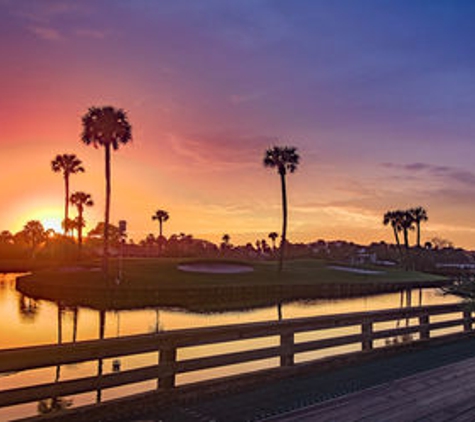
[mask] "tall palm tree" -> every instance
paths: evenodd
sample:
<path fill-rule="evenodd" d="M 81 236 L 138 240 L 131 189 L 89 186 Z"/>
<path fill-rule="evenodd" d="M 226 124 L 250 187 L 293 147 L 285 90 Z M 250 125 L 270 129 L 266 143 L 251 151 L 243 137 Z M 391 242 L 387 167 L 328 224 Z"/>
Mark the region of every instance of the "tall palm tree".
<path fill-rule="evenodd" d="M 109 251 L 109 236 L 107 228 L 109 227 L 110 213 L 111 179 L 111 148 L 116 151 L 121 144 L 127 144 L 132 138 L 132 128 L 128 121 L 126 113 L 121 109 L 117 109 L 111 106 L 106 106 L 102 107 L 91 107 L 82 119 L 83 130 L 81 138 L 86 145 L 103 146 L 105 150 L 105 177 L 106 181 L 105 200 L 105 219 L 104 232 L 103 255 L 103 270 L 106 276 L 108 275 Z"/>
<path fill-rule="evenodd" d="M 282 271 L 285 250 L 287 226 L 287 207 L 286 176 L 287 172 L 291 173 L 295 172 L 300 160 L 296 147 L 291 147 L 285 146 L 283 147 L 275 146 L 266 150 L 263 161 L 264 167 L 276 168 L 281 180 L 282 201 L 283 223 L 282 230 L 278 271 Z"/>
<path fill-rule="evenodd" d="M 90 207 L 94 205 L 91 195 L 81 191 L 73 193 L 70 198 L 71 204 L 75 205 L 78 213 L 77 220 L 75 218 L 76 226 L 78 233 L 78 243 L 80 250 L 82 246 L 82 230 L 85 225 L 85 222 L 83 216 L 85 206 L 86 207 Z"/>
<path fill-rule="evenodd" d="M 402 230 L 401 224 L 401 215 L 399 211 L 388 211 L 384 214 L 383 219 L 383 224 L 386 225 L 391 225 L 395 238 L 398 249 L 400 249 L 400 243 L 399 234 Z"/>
<path fill-rule="evenodd" d="M 271 239 L 273 247 L 273 249 L 274 251 L 276 247 L 275 244 L 276 240 L 278 237 L 278 233 L 276 232 L 270 232 L 268 235 L 269 238 Z"/>
<path fill-rule="evenodd" d="M 157 210 L 153 216 L 152 215 L 152 220 L 157 220 L 159 224 L 159 237 L 162 238 L 163 236 L 163 223 L 169 220 L 169 215 L 167 211 L 163 210 Z"/>
<path fill-rule="evenodd" d="M 413 208 L 409 210 L 412 216 L 413 220 L 416 225 L 417 235 L 417 247 L 420 248 L 420 228 L 421 222 L 423 222 L 428 221 L 428 217 L 427 212 L 423 207 L 419 206 L 420 207 Z"/>
<path fill-rule="evenodd" d="M 54 160 L 52 160 L 51 164 L 53 172 L 62 172 L 64 180 L 65 188 L 65 212 L 64 221 L 67 222 L 69 219 L 68 210 L 69 212 L 69 179 L 70 175 L 85 171 L 81 161 L 75 154 L 62 154 L 56 156 Z M 67 235 L 68 231 L 68 225 L 66 224 L 64 226 L 64 234 Z"/>
<path fill-rule="evenodd" d="M 398 211 L 400 214 L 400 224 L 403 232 L 405 248 L 409 250 L 409 244 L 408 233 L 409 231 L 414 229 L 414 220 L 412 214 L 409 209 L 405 211 Z"/>

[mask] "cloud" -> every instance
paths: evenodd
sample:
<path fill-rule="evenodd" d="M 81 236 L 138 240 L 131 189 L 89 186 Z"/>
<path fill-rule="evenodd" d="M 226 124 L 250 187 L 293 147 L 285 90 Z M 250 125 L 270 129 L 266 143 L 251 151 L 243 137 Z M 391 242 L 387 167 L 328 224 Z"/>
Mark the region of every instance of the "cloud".
<path fill-rule="evenodd" d="M 475 188 L 475 173 L 471 172 L 467 170 L 455 167 L 434 165 L 420 162 L 408 164 L 383 163 L 382 166 L 389 169 L 401 170 L 410 173 L 417 173 L 424 176 L 435 177 L 450 184 L 457 183 L 471 188 Z"/>
<path fill-rule="evenodd" d="M 230 133 L 217 133 L 215 134 L 206 134 L 184 135 L 170 134 L 168 137 L 168 142 L 173 152 L 177 155 L 182 158 L 188 167 L 198 166 L 213 171 L 221 170 L 242 169 L 248 167 L 254 167 L 256 162 L 259 163 L 266 147 L 276 142 L 275 138 L 264 136 L 252 136 L 234 135 Z"/>
<path fill-rule="evenodd" d="M 31 26 L 27 28 L 35 35 L 39 38 L 44 40 L 51 41 L 59 41 L 63 39 L 63 37 L 60 33 L 60 32 L 53 28 L 44 26 Z"/>
<path fill-rule="evenodd" d="M 94 39 L 103 39 L 108 35 L 107 31 L 98 30 L 83 28 L 81 29 L 77 29 L 74 31 L 75 35 L 80 37 Z"/>

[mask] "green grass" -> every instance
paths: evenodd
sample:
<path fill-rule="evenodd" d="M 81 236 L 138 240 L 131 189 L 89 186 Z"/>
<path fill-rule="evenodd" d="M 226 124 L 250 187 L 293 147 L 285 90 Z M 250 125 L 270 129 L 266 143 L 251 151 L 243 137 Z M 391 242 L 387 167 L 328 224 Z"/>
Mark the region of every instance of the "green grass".
<path fill-rule="evenodd" d="M 298 260 L 286 262 L 283 273 L 277 273 L 277 262 L 240 262 L 254 267 L 254 272 L 235 274 L 209 274 L 186 272 L 177 269 L 178 264 L 193 261 L 189 259 L 126 259 L 123 266 L 123 277 L 119 285 L 116 281 L 118 261 L 111 261 L 109 280 L 105 279 L 97 266 L 71 267 L 43 270 L 38 271 L 18 279 L 17 288 L 23 293 L 33 298 L 60 301 L 71 306 L 85 306 L 97 309 L 128 309 L 160 306 L 185 308 L 192 311 L 207 312 L 225 311 L 266 306 L 299 299 L 332 298 L 366 295 L 422 286 L 432 286 L 445 280 L 443 277 L 394 269 L 386 269 L 380 274 L 358 274 L 330 269 L 324 261 L 312 260 Z"/>
<path fill-rule="evenodd" d="M 123 266 L 123 275 L 120 288 L 142 289 L 157 288 L 187 289 L 192 288 L 262 286 L 280 285 L 307 286 L 322 284 L 345 284 L 386 283 L 443 281 L 445 277 L 406 270 L 381 268 L 382 274 L 360 274 L 332 269 L 324 261 L 311 259 L 290 261 L 285 264 L 283 272 L 278 274 L 276 262 L 232 261 L 242 263 L 253 267 L 254 271 L 249 273 L 229 274 L 206 274 L 181 271 L 177 268 L 179 264 L 193 261 L 190 259 L 125 259 Z M 106 283 L 100 271 L 92 271 L 89 267 L 75 271 L 70 271 L 58 269 L 39 271 L 27 277 L 28 281 L 50 284 L 66 283 L 91 288 L 102 288 Z M 115 279 L 118 269 L 118 261 L 111 261 L 111 278 Z M 198 262 L 207 262 L 205 259 Z"/>

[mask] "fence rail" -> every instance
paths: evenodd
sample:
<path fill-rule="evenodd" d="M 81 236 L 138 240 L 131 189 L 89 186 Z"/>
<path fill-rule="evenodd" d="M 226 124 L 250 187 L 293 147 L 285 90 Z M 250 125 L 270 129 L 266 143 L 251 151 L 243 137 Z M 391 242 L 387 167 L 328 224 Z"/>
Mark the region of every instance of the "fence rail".
<path fill-rule="evenodd" d="M 437 330 L 458 328 L 457 333 L 472 333 L 474 319 L 472 313 L 457 304 L 352 313 L 287 320 L 181 330 L 98 340 L 11 349 L 0 351 L 0 373 L 29 370 L 92 361 L 98 361 L 98 375 L 0 391 L 0 408 L 55 397 L 67 396 L 106 389 L 149 380 L 157 380 L 157 390 L 169 390 L 177 388 L 176 375 L 268 359 L 277 359 L 276 367 L 281 369 L 301 365 L 295 361 L 299 354 L 346 346 L 355 346 L 360 350 L 349 352 L 345 350 L 338 355 L 355 356 L 366 353 L 376 348 L 375 342 L 379 341 L 378 348 L 393 347 L 397 338 L 401 337 L 414 343 L 429 341 Z M 178 359 L 178 352 L 183 348 L 273 337 L 278 340 L 276 345 L 269 341 L 267 345 L 247 350 L 239 350 L 186 359 Z M 157 364 L 106 374 L 102 374 L 102 360 L 140 354 L 150 352 L 158 352 Z M 330 338 L 321 338 L 299 341 L 297 334 L 354 326 L 352 334 L 342 333 Z M 387 323 L 396 323 L 394 328 L 386 328 Z M 433 321 L 434 317 L 441 317 L 446 319 Z M 381 323 L 386 323 L 381 329 L 377 326 Z M 405 326 L 400 323 L 404 320 L 408 321 Z M 269 370 L 261 368 L 260 373 Z"/>

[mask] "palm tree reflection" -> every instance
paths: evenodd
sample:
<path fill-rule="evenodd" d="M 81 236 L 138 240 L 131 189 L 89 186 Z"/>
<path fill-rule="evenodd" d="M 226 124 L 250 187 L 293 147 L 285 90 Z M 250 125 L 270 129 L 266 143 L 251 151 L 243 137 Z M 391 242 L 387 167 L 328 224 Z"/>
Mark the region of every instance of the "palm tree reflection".
<path fill-rule="evenodd" d="M 38 313 L 39 307 L 39 302 L 32 298 L 26 296 L 22 294 L 19 298 L 18 305 L 19 313 L 21 317 L 24 321 L 33 322 L 36 318 Z"/>

